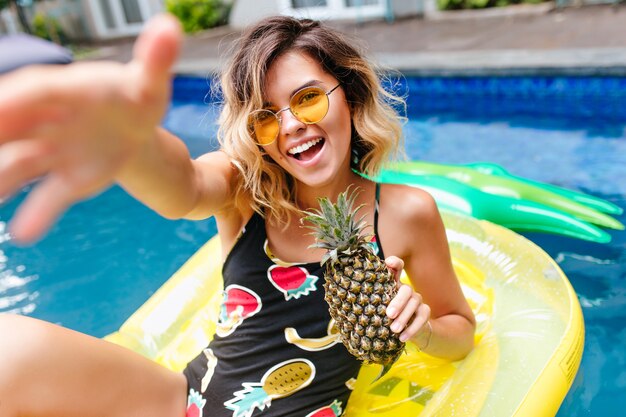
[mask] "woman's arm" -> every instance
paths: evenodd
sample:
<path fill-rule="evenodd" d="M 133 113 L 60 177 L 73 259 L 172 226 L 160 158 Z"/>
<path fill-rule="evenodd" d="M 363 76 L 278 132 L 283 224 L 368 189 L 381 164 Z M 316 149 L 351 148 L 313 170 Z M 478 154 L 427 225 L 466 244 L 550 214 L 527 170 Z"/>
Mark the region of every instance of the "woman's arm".
<path fill-rule="evenodd" d="M 463 294 L 458 280 L 453 269 L 444 226 L 435 203 L 431 196 L 424 191 L 408 187 L 394 186 L 390 193 L 380 200 L 395 202 L 393 210 L 396 218 L 395 226 L 389 226 L 397 238 L 396 248 L 406 248 L 401 252 L 404 263 L 397 258 L 389 260 L 394 270 L 406 269 L 413 288 L 407 285 L 401 286 L 398 294 L 389 305 L 388 313 L 393 320 L 392 331 L 396 325 L 402 338 L 413 341 L 419 348 L 432 355 L 455 360 L 465 357 L 473 347 L 475 324 L 474 316 Z"/>
<path fill-rule="evenodd" d="M 190 159 L 187 147 L 182 141 L 164 129 L 158 128 L 155 138 L 122 167 L 116 178 L 120 185 L 136 198 L 163 216 L 172 219 L 186 218 L 191 219 L 204 219 L 230 208 L 233 199 L 231 194 L 232 186 L 236 172 L 227 156 L 222 152 L 214 152 L 206 154 L 195 160 Z"/>
<path fill-rule="evenodd" d="M 171 91 L 171 72 L 183 39 L 178 23 L 171 17 L 160 16 L 152 21 L 137 40 L 132 61 L 127 64 L 104 62 L 78 63 L 60 67 L 32 67 L 17 71 L 0 78 L 0 198 L 7 198 L 32 181 L 39 180 L 24 203 L 20 206 L 10 226 L 11 232 L 17 241 L 32 241 L 41 236 L 70 205 L 89 197 L 118 182 L 139 200 L 166 217 L 207 217 L 227 204 L 232 171 L 225 156 L 221 153 L 192 162 L 184 143 L 159 127 L 168 105 Z M 208 169 L 212 171 L 211 177 L 202 173 Z"/>

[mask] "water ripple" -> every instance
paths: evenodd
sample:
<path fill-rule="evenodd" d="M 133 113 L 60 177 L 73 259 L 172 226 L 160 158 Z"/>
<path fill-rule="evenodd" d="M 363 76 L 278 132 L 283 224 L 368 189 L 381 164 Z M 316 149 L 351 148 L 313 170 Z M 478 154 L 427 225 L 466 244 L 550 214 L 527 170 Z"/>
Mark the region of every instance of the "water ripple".
<path fill-rule="evenodd" d="M 22 287 L 35 280 L 39 277 L 35 275 L 23 277 L 16 276 L 10 269 L 5 271 L 0 271 L 0 294 L 7 292 L 11 289 Z"/>
<path fill-rule="evenodd" d="M 8 296 L 0 297 L 0 311 L 13 312 L 24 309 L 24 306 L 19 306 L 17 305 L 23 302 L 27 302 L 29 306 L 39 296 L 38 292 L 28 293 L 30 292 L 23 292 L 14 295 Z"/>
<path fill-rule="evenodd" d="M 38 307 L 35 303 L 39 296 L 39 292 L 29 288 L 29 284 L 38 279 L 38 275 L 23 275 L 26 270 L 25 266 L 20 264 L 16 265 L 11 265 L 9 257 L 0 247 L 0 313 L 30 314 Z M 10 236 L 6 229 L 6 223 L 0 220 L 0 245 L 4 244 L 10 240 Z"/>
<path fill-rule="evenodd" d="M 617 263 L 614 259 L 601 259 L 588 255 L 583 255 L 575 253 L 569 252 L 561 252 L 556 256 L 555 260 L 559 265 L 566 261 L 566 258 L 574 259 L 579 261 L 592 263 L 596 265 L 608 265 Z"/>

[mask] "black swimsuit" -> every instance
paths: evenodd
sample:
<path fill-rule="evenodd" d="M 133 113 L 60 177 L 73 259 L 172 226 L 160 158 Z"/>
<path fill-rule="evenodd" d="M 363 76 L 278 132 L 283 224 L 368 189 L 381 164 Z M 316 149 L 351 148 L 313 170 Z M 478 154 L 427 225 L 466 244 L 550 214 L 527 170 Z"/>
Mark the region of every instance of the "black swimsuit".
<path fill-rule="evenodd" d="M 268 248 L 264 218 L 255 212 L 247 224 L 241 236 L 229 254 L 223 267 L 224 295 L 215 336 L 207 348 L 188 365 L 184 372 L 189 386 L 187 417 L 217 417 L 338 416 L 342 414 L 361 364 L 358 360 L 348 353 L 339 340 L 329 314 L 327 304 L 324 299 L 323 272 L 319 262 L 300 264 L 282 262 L 271 254 Z M 378 189 L 377 193 L 374 229 L 377 242 Z"/>

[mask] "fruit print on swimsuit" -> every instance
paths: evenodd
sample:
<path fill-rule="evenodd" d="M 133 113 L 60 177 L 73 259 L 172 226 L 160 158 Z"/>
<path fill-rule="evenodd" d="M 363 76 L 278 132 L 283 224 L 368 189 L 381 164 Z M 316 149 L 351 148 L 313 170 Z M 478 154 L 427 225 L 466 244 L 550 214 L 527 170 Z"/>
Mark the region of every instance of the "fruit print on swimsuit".
<path fill-rule="evenodd" d="M 207 360 L 207 370 L 204 377 L 202 378 L 201 385 L 201 391 L 203 394 L 206 390 L 211 380 L 218 362 L 217 358 L 213 352 L 211 348 L 206 348 L 203 352 Z"/>
<path fill-rule="evenodd" d="M 375 255 L 379 255 L 380 249 L 377 241 L 376 236 L 372 236 L 372 237 L 369 243 L 372 249 L 372 251 Z"/>
<path fill-rule="evenodd" d="M 345 382 L 345 386 L 351 391 L 354 391 L 356 384 L 356 378 L 350 378 L 349 380 Z"/>
<path fill-rule="evenodd" d="M 307 351 L 319 351 L 330 348 L 340 341 L 340 333 L 336 325 L 336 322 L 331 317 L 327 329 L 327 335 L 319 338 L 304 338 L 300 337 L 296 329 L 291 327 L 284 328 L 285 338 L 287 342 Z"/>
<path fill-rule="evenodd" d="M 262 304 L 260 297 L 252 290 L 236 284 L 231 284 L 223 292 L 223 300 L 220 309 L 218 320 L 216 327 L 216 334 L 221 337 L 225 337 L 229 335 L 246 319 L 252 316 L 261 310 Z"/>
<path fill-rule="evenodd" d="M 241 384 L 245 389 L 234 392 L 234 397 L 224 403 L 226 408 L 233 411 L 233 417 L 250 417 L 256 407 L 261 411 L 270 406 L 273 399 L 286 397 L 308 386 L 313 380 L 315 376 L 315 368 L 312 362 L 306 359 L 299 358 L 285 361 L 278 364 L 266 371 L 260 382 L 256 383 L 245 382 Z"/>
<path fill-rule="evenodd" d="M 186 413 L 186 417 L 203 417 L 203 407 L 205 406 L 206 402 L 198 392 L 192 389 L 191 388 L 188 398 L 188 404 Z"/>
<path fill-rule="evenodd" d="M 332 404 L 320 408 L 306 415 L 305 417 L 337 417 L 341 416 L 342 411 L 341 402 L 336 400 Z"/>
<path fill-rule="evenodd" d="M 266 238 L 263 245 L 263 249 L 268 258 L 274 263 L 281 266 L 286 267 L 294 265 L 299 265 L 299 263 L 295 262 L 285 262 L 278 258 L 274 255 L 269 247 L 269 244 L 267 239 Z"/>
<path fill-rule="evenodd" d="M 306 268 L 297 266 L 291 266 L 285 267 L 278 265 L 272 265 L 267 272 L 268 279 L 276 288 L 284 294 L 285 300 L 296 299 L 307 295 L 312 291 L 317 291 L 316 283 L 319 278 L 310 274 Z"/>

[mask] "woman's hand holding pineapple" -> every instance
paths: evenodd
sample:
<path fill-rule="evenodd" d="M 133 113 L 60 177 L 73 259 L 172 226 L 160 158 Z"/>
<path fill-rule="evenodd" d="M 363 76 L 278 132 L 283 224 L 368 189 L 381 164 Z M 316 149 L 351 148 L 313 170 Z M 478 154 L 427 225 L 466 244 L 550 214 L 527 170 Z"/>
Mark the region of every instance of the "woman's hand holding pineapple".
<path fill-rule="evenodd" d="M 400 333 L 400 340 L 404 342 L 411 341 L 421 350 L 428 347 L 432 333 L 432 329 L 429 322 L 430 318 L 430 308 L 428 304 L 424 303 L 421 295 L 413 290 L 410 285 L 400 283 L 400 277 L 404 267 L 404 262 L 399 258 L 395 256 L 390 256 L 384 260 L 387 266 L 394 275 L 397 281 L 399 286 L 397 294 L 390 302 L 386 310 L 387 314 L 393 321 L 390 328 L 394 333 Z"/>

